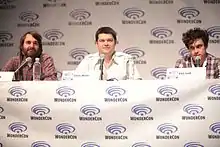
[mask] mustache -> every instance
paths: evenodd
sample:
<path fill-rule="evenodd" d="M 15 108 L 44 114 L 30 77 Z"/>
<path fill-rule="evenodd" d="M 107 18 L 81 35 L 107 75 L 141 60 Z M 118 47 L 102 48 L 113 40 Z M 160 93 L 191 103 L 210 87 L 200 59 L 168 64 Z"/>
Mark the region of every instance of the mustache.
<path fill-rule="evenodd" d="M 27 54 L 28 48 L 29 50 L 32 49 L 32 47 L 29 47 L 26 49 L 23 47 L 20 48 L 20 53 L 26 56 Z M 42 54 L 43 50 L 42 48 L 39 48 L 35 50 L 35 55 L 33 56 L 38 57 Z M 30 48 L 31 49 L 29 49 L 29 48 Z M 26 50 L 26 51 L 25 52 L 25 50 Z"/>
<path fill-rule="evenodd" d="M 30 50 L 35 50 L 35 48 L 33 47 L 29 47 L 28 46 L 27 51 Z"/>

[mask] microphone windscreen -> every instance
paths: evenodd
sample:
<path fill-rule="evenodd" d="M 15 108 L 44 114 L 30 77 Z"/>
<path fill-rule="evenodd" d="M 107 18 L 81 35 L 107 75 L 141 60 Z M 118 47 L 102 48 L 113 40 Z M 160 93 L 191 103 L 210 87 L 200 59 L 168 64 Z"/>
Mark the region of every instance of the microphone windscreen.
<path fill-rule="evenodd" d="M 197 56 L 195 57 L 196 67 L 200 67 L 200 65 L 201 57 L 199 56 Z"/>
<path fill-rule="evenodd" d="M 100 59 L 104 59 L 105 55 L 104 54 L 100 54 Z"/>
<path fill-rule="evenodd" d="M 195 59 L 196 60 L 201 60 L 201 57 L 200 56 L 196 56 Z"/>
<path fill-rule="evenodd" d="M 31 57 L 27 57 L 26 60 L 28 62 L 29 62 L 33 59 Z"/>

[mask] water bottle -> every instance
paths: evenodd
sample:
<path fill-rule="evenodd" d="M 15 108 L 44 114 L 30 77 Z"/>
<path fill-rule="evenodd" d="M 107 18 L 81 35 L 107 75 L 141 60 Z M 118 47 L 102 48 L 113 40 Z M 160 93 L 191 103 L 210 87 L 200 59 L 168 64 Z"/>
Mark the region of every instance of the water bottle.
<path fill-rule="evenodd" d="M 134 71 L 135 73 L 134 68 L 134 60 L 131 56 L 130 59 L 129 57 L 126 63 L 126 73 L 127 79 L 133 80 L 134 78 Z"/>
<path fill-rule="evenodd" d="M 39 81 L 41 76 L 41 64 L 39 60 L 39 58 L 35 58 L 35 61 L 33 65 L 33 80 L 35 81 Z"/>

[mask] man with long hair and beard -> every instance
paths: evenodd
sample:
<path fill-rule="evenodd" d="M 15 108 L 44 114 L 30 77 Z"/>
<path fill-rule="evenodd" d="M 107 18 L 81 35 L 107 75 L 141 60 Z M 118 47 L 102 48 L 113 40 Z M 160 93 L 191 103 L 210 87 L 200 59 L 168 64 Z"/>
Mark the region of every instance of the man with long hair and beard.
<path fill-rule="evenodd" d="M 54 66 L 53 58 L 48 55 L 45 53 L 43 53 L 42 44 L 42 39 L 41 35 L 34 31 L 31 31 L 26 33 L 21 37 L 20 42 L 19 50 L 18 56 L 14 57 L 13 57 L 3 66 L 2 71 L 16 71 L 20 66 L 20 65 L 24 63 L 26 59 L 30 57 L 32 60 L 28 63 L 21 67 L 15 74 L 15 80 L 18 81 L 32 81 L 33 79 L 33 64 L 35 60 L 35 58 L 39 58 L 40 59 L 41 67 L 41 80 L 57 80 L 55 65 Z"/>

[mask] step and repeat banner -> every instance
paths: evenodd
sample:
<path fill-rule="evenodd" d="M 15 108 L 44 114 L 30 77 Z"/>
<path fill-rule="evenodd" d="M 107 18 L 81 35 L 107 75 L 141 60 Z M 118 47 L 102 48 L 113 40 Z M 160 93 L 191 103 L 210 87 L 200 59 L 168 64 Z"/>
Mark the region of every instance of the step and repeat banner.
<path fill-rule="evenodd" d="M 218 57 L 220 56 L 219 46 L 220 40 L 220 21 L 219 17 L 220 11 L 220 0 L 134 0 L 44 0 L 0 0 L 0 16 L 1 20 L 0 27 L 0 46 L 1 54 L 0 69 L 10 57 L 15 56 L 18 51 L 19 41 L 20 37 L 26 32 L 32 30 L 38 31 L 43 37 L 43 50 L 53 57 L 59 74 L 64 70 L 70 70 L 74 69 L 86 55 L 96 52 L 94 34 L 99 27 L 105 26 L 109 26 L 116 30 L 119 42 L 116 47 L 118 51 L 126 52 L 136 57 L 136 63 L 139 71 L 144 79 L 163 79 L 165 76 L 166 68 L 170 67 L 174 67 L 176 60 L 189 53 L 181 41 L 182 33 L 191 28 L 198 27 L 207 29 L 210 35 L 210 43 L 207 51 Z"/>
<path fill-rule="evenodd" d="M 94 81 L 90 83 L 83 81 L 63 82 L 59 81 L 53 82 L 0 82 L 0 147 L 98 147 L 220 147 L 220 109 L 219 104 L 220 96 L 220 89 L 219 80 L 184 82 L 186 81 L 147 80 L 149 81 L 130 81 L 112 82 Z"/>

